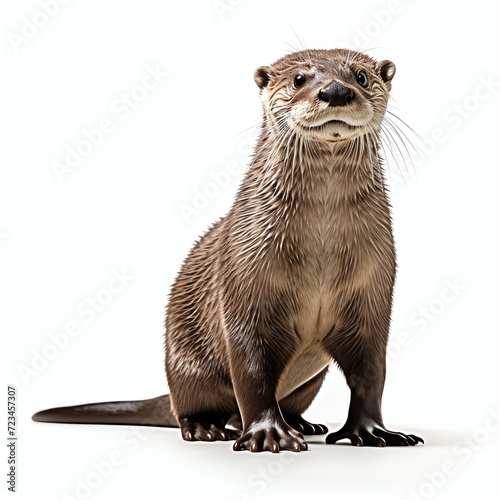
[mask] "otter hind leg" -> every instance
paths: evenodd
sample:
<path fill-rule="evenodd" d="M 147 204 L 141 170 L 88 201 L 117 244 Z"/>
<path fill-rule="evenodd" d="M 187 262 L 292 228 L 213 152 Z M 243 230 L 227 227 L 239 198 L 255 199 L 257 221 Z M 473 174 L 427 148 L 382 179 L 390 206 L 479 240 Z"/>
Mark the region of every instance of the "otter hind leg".
<path fill-rule="evenodd" d="M 347 439 L 355 446 L 371 446 L 375 447 L 396 446 L 414 446 L 425 441 L 417 435 L 390 431 L 384 426 L 381 409 L 381 402 L 385 379 L 386 366 L 385 349 L 371 339 L 379 339 L 385 342 L 387 338 L 389 313 L 387 313 L 385 322 L 376 317 L 363 320 L 372 326 L 371 336 L 359 334 L 356 330 L 350 332 L 347 330 L 336 338 L 346 338 L 346 335 L 356 335 L 355 342 L 336 341 L 335 336 L 326 346 L 331 352 L 346 378 L 347 383 L 351 391 L 350 405 L 346 422 L 341 429 L 328 435 L 326 439 L 326 444 L 334 444 L 343 439 Z"/>
<path fill-rule="evenodd" d="M 318 393 L 321 386 L 328 371 L 328 366 L 314 377 L 299 387 L 279 403 L 285 420 L 288 425 L 305 435 L 320 435 L 328 432 L 327 425 L 311 423 L 304 419 L 301 415 L 310 405 Z"/>
<path fill-rule="evenodd" d="M 228 416 L 217 412 L 206 412 L 184 417 L 179 419 L 182 438 L 187 441 L 222 441 L 235 440 L 241 435 L 241 431 L 227 428 L 225 427 L 228 420 Z"/>

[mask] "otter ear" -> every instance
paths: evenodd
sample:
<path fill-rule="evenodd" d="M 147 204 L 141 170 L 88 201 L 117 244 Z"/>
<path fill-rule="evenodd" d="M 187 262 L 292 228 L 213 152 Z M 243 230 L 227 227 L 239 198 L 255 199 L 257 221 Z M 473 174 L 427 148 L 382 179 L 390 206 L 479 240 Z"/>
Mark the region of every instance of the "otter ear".
<path fill-rule="evenodd" d="M 270 68 L 266 66 L 262 66 L 258 68 L 257 68 L 254 73 L 254 79 L 257 85 L 261 90 L 265 88 L 269 82 L 270 80 Z"/>
<path fill-rule="evenodd" d="M 390 84 L 396 72 L 396 67 L 394 63 L 388 60 L 383 60 L 378 63 L 376 68 L 382 79 L 386 84 Z"/>

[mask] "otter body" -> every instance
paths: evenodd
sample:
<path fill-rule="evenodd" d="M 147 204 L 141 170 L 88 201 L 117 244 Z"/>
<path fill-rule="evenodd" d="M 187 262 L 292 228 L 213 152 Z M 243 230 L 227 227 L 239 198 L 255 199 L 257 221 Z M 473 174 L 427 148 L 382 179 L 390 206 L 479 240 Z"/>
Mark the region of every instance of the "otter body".
<path fill-rule="evenodd" d="M 302 51 L 283 57 L 271 66 L 258 68 L 255 75 L 263 106 L 264 118 L 254 155 L 231 210 L 198 241 L 185 261 L 171 291 L 166 320 L 166 371 L 169 384 L 171 413 L 168 406 L 168 396 L 136 403 L 105 403 L 49 410 L 34 415 L 35 420 L 107 423 L 145 423 L 151 414 L 151 400 L 163 402 L 155 425 L 179 425 L 184 440 L 235 440 L 234 449 L 256 451 L 302 450 L 308 448 L 302 434 L 322 434 L 328 431 L 324 425 L 307 423 L 301 416 L 319 391 L 331 361 L 335 361 L 345 375 L 352 394 L 347 422 L 340 430 L 327 436 L 328 444 L 347 437 L 353 445 L 415 445 L 421 437 L 388 431 L 383 424 L 380 407 L 385 377 L 386 344 L 388 339 L 396 264 L 390 214 L 379 153 L 380 133 L 395 67 L 391 61 L 377 62 L 362 53 L 339 49 Z M 225 427 L 229 420 L 234 428 Z"/>

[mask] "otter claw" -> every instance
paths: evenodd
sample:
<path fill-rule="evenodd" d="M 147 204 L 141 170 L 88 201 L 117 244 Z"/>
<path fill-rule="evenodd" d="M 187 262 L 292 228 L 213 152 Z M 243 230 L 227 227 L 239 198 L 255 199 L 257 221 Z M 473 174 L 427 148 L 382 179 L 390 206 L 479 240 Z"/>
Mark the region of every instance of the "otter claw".
<path fill-rule="evenodd" d="M 325 434 L 328 432 L 328 428 L 324 425 L 320 424 L 314 424 L 307 421 L 301 416 L 297 414 L 284 414 L 284 418 L 287 424 L 294 429 L 304 435 L 316 435 Z"/>

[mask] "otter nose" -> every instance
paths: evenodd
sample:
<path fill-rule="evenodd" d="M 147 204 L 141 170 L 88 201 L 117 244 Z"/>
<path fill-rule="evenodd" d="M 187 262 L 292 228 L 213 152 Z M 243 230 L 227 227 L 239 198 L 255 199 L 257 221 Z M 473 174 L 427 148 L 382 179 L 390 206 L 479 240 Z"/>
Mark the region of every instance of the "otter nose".
<path fill-rule="evenodd" d="M 328 103 L 328 105 L 333 107 L 338 106 L 342 106 L 346 105 L 354 99 L 354 93 L 352 89 L 346 87 L 339 82 L 334 81 L 325 88 L 320 90 L 318 98 L 323 101 Z"/>

